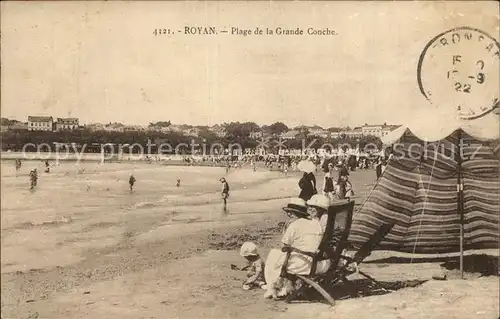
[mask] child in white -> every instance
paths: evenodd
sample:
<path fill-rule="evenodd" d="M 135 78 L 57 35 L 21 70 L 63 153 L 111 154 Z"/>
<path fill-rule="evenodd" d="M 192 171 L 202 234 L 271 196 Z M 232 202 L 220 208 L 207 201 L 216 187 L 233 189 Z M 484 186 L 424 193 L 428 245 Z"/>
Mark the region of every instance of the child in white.
<path fill-rule="evenodd" d="M 246 259 L 248 263 L 247 267 L 247 280 L 243 284 L 243 289 L 248 290 L 257 287 L 265 289 L 264 268 L 264 262 L 258 253 L 257 247 L 254 243 L 250 242 L 245 242 L 242 246 L 240 251 L 240 255 Z"/>

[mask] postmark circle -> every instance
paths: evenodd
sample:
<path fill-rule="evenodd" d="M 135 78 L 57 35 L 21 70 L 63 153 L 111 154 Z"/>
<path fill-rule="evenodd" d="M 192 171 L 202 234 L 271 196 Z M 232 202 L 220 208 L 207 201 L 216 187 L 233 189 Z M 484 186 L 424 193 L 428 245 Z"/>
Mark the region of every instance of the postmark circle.
<path fill-rule="evenodd" d="M 484 116 L 500 106 L 499 98 L 500 84 L 500 45 L 497 40 L 481 30 L 469 27 L 459 27 L 444 32 L 436 36 L 426 45 L 419 58 L 417 70 L 417 80 L 421 92 L 426 99 L 437 107 L 445 107 L 456 113 L 460 119 L 471 120 Z"/>

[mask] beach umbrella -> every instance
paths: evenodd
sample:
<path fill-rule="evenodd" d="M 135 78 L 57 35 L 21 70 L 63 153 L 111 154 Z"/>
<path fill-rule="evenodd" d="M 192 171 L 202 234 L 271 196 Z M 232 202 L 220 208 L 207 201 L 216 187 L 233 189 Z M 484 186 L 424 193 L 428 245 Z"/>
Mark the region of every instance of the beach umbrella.
<path fill-rule="evenodd" d="M 316 166 L 309 160 L 304 160 L 300 162 L 299 163 L 297 166 L 298 169 L 303 172 L 308 173 L 314 172 L 316 170 Z"/>

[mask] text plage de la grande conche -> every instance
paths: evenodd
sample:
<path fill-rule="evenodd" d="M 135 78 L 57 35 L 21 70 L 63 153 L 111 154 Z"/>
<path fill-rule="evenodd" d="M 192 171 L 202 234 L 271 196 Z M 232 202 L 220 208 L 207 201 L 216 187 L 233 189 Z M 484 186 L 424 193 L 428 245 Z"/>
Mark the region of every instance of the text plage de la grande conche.
<path fill-rule="evenodd" d="M 181 28 L 153 28 L 153 35 L 157 36 L 166 35 L 178 35 L 201 36 L 229 35 L 236 36 L 316 36 L 332 36 L 339 35 L 335 29 L 328 27 L 283 27 L 279 26 L 275 27 L 263 27 L 259 26 L 251 27 L 247 27 L 231 26 L 227 27 L 205 26 L 184 26 Z"/>

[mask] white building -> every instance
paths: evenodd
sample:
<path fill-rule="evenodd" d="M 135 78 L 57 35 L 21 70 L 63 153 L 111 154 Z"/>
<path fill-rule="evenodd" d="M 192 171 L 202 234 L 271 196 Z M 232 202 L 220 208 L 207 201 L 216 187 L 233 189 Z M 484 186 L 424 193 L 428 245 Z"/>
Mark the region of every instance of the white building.
<path fill-rule="evenodd" d="M 400 125 L 384 125 L 382 129 L 382 136 L 384 136 L 391 132 L 392 131 L 400 127 Z"/>
<path fill-rule="evenodd" d="M 124 125 L 120 123 L 109 123 L 105 125 L 104 128 L 105 131 L 114 132 L 123 132 L 124 130 Z"/>
<path fill-rule="evenodd" d="M 185 129 L 182 131 L 183 135 L 193 137 L 198 137 L 200 133 L 200 130 L 198 128 L 194 127 Z"/>
<path fill-rule="evenodd" d="M 168 132 L 172 132 L 183 133 L 184 130 L 188 128 L 186 127 L 184 127 L 180 125 L 175 125 L 173 124 L 167 127 L 168 128 Z"/>
<path fill-rule="evenodd" d="M 332 139 L 339 138 L 341 136 L 341 132 L 330 132 L 330 136 Z"/>
<path fill-rule="evenodd" d="M 55 131 L 71 130 L 75 130 L 79 128 L 79 119 L 77 118 L 57 118 L 57 120 L 55 124 Z"/>
<path fill-rule="evenodd" d="M 365 124 L 362 128 L 362 134 L 363 136 L 370 135 L 375 136 L 380 138 L 386 135 L 393 130 L 399 127 L 399 125 L 388 125 L 385 123 L 382 125 L 371 125 Z"/>
<path fill-rule="evenodd" d="M 252 131 L 251 133 L 250 131 L 249 137 L 253 139 L 258 139 L 263 138 L 264 135 L 262 131 Z"/>
<path fill-rule="evenodd" d="M 280 137 L 284 140 L 290 140 L 295 139 L 300 132 L 297 130 L 290 130 L 292 131 L 285 132 L 280 135 Z"/>
<path fill-rule="evenodd" d="M 226 132 L 223 126 L 218 124 L 208 128 L 208 130 L 213 133 L 218 137 L 221 138 L 225 137 L 226 133 Z"/>
<path fill-rule="evenodd" d="M 308 135 L 309 136 L 317 137 L 326 138 L 330 137 L 330 135 L 328 131 L 321 128 L 311 128 Z"/>
<path fill-rule="evenodd" d="M 143 126 L 139 125 L 127 125 L 123 126 L 123 132 L 135 132 L 144 131 L 147 129 Z"/>
<path fill-rule="evenodd" d="M 382 125 L 371 125 L 365 124 L 365 125 L 361 127 L 363 136 L 370 135 L 380 137 L 382 136 Z"/>
<path fill-rule="evenodd" d="M 359 137 L 363 136 L 363 132 L 362 127 L 355 127 L 354 129 L 343 132 L 342 133 L 346 135 L 348 137 Z"/>
<path fill-rule="evenodd" d="M 85 128 L 93 132 L 98 131 L 103 131 L 105 130 L 105 126 L 103 124 L 99 123 L 93 123 L 85 125 Z"/>
<path fill-rule="evenodd" d="M 28 129 L 31 131 L 53 131 L 53 117 L 41 116 L 28 116 Z"/>

